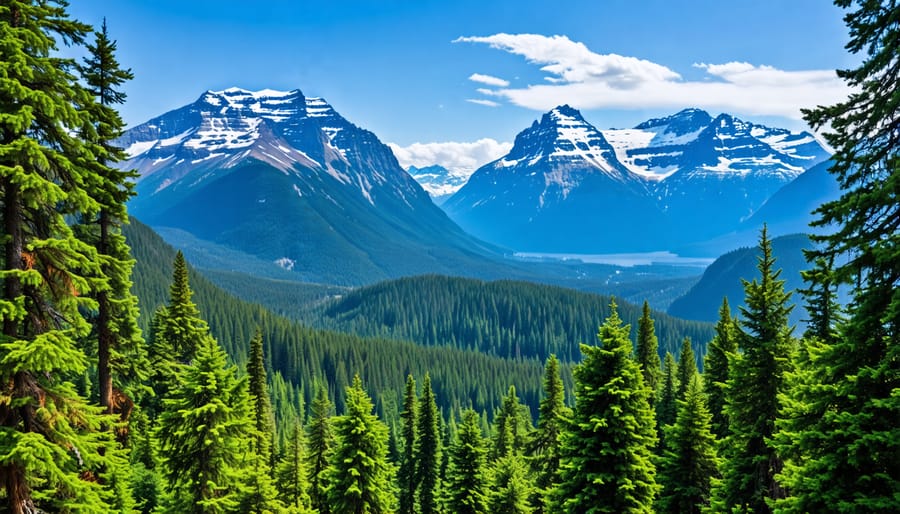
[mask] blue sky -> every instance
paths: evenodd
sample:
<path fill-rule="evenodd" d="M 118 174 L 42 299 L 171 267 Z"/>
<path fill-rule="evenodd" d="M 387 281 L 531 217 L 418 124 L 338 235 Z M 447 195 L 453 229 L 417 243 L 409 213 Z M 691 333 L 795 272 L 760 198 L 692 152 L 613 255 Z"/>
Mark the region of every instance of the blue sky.
<path fill-rule="evenodd" d="M 262 0 L 255 2 L 220 0 L 75 0 L 69 9 L 74 17 L 95 25 L 106 15 L 112 37 L 118 40 L 120 61 L 133 69 L 136 78 L 124 88 L 130 97 L 121 112 L 130 126 L 196 100 L 202 92 L 235 86 L 251 89 L 301 89 L 307 96 L 322 96 L 351 121 L 376 133 L 385 142 L 396 143 L 401 162 L 422 164 L 431 159 L 458 160 L 460 165 L 481 164 L 504 150 L 516 134 L 554 105 L 568 103 L 581 109 L 588 120 L 600 128 L 625 127 L 692 106 L 795 129 L 804 128 L 797 107 L 818 102 L 830 102 L 847 93 L 831 71 L 858 62 L 843 49 L 847 37 L 840 10 L 824 0 L 568 1 L 350 1 Z"/>

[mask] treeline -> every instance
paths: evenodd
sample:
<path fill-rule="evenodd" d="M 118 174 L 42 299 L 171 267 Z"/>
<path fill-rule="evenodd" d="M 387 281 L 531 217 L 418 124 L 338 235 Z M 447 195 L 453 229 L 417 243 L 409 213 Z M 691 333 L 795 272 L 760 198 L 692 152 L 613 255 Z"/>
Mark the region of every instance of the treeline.
<path fill-rule="evenodd" d="M 594 341 L 599 321 L 610 314 L 608 297 L 553 286 L 514 281 L 489 281 L 443 276 L 420 276 L 393 280 L 354 290 L 323 306 L 318 317 L 324 327 L 361 335 L 405 339 L 432 346 L 447 345 L 507 358 L 534 358 L 543 360 L 553 353 L 563 362 L 580 361 L 579 344 Z M 697 355 L 703 356 L 705 345 L 713 336 L 712 324 L 678 319 L 662 313 L 655 313 L 661 353 L 678 351 L 683 337 L 691 337 Z M 641 308 L 622 303 L 619 308 L 623 319 L 634 326 L 641 315 Z"/>

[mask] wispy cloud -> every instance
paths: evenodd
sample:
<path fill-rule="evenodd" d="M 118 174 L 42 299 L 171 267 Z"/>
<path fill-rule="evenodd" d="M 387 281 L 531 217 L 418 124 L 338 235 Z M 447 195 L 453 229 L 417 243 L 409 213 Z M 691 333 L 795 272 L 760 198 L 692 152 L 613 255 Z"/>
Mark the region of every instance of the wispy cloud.
<path fill-rule="evenodd" d="M 503 87 L 489 93 L 493 98 L 504 98 L 511 103 L 536 110 L 547 110 L 565 102 L 579 108 L 679 108 L 691 106 L 755 115 L 773 115 L 800 119 L 800 108 L 836 102 L 846 97 L 849 90 L 832 70 L 785 71 L 770 66 L 739 62 L 716 64 L 699 63 L 694 66 L 707 72 L 704 80 L 684 80 L 680 74 L 666 66 L 636 57 L 595 53 L 582 43 L 561 35 L 547 36 L 536 34 L 502 34 L 480 37 L 461 37 L 453 41 L 483 44 L 523 57 L 546 73 L 545 82 L 518 88 Z"/>
<path fill-rule="evenodd" d="M 500 104 L 494 101 L 483 99 L 466 99 L 466 101 L 475 104 L 492 107 L 498 107 Z"/>
<path fill-rule="evenodd" d="M 476 82 L 496 87 L 506 87 L 510 85 L 509 81 L 493 76 L 476 73 L 473 73 L 469 78 L 470 81 Z"/>
<path fill-rule="evenodd" d="M 513 143 L 501 142 L 489 138 L 485 138 L 471 142 L 442 142 L 416 143 L 403 147 L 393 143 L 388 143 L 403 168 L 411 166 L 422 167 L 438 164 L 448 169 L 451 173 L 462 176 L 467 176 L 480 166 L 497 159 L 509 152 Z"/>

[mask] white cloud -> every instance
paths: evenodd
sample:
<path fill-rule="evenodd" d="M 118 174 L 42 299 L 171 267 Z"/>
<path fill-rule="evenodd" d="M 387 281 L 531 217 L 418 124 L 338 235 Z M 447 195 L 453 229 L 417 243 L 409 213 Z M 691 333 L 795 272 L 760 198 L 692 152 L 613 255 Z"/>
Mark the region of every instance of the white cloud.
<path fill-rule="evenodd" d="M 492 86 L 499 87 L 506 87 L 510 85 L 509 81 L 496 77 L 477 73 L 473 73 L 469 78 L 470 81 L 472 81 Z"/>
<path fill-rule="evenodd" d="M 522 88 L 503 88 L 489 93 L 494 97 L 504 98 L 516 105 L 543 111 L 564 103 L 587 109 L 610 108 L 669 108 L 698 107 L 754 115 L 772 115 L 800 119 L 800 108 L 829 104 L 845 99 L 850 89 L 830 70 L 785 71 L 770 66 L 739 62 L 716 64 L 694 64 L 708 75 L 705 80 L 684 81 L 680 74 L 665 66 L 642 59 L 614 54 L 596 54 L 584 44 L 559 35 L 549 36 L 534 34 L 496 34 L 484 37 L 460 37 L 454 41 L 486 44 L 494 48 L 525 57 L 528 62 L 539 65 L 546 74 L 544 83 L 532 84 Z"/>
<path fill-rule="evenodd" d="M 483 99 L 466 99 L 466 101 L 475 104 L 491 107 L 498 107 L 500 104 L 494 101 Z"/>
<path fill-rule="evenodd" d="M 509 142 L 501 142 L 488 138 L 484 138 L 473 142 L 444 142 L 416 143 L 403 147 L 393 143 L 388 143 L 401 165 L 406 169 L 410 166 L 423 167 L 437 164 L 442 166 L 455 175 L 466 177 L 479 167 L 500 158 L 511 150 L 513 144 Z"/>

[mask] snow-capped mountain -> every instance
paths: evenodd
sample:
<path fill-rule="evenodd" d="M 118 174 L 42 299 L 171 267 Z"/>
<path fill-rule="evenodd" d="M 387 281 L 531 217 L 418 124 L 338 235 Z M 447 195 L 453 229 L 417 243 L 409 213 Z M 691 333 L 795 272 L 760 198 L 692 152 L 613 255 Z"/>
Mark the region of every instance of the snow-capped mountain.
<path fill-rule="evenodd" d="M 131 155 L 122 166 L 139 170 L 138 193 L 129 206 L 132 213 L 152 225 L 184 230 L 196 238 L 260 257 L 301 274 L 304 279 L 353 284 L 411 273 L 448 272 L 470 265 L 490 253 L 483 244 L 467 235 L 433 204 L 426 192 L 402 169 L 390 149 L 373 134 L 350 123 L 322 98 L 305 97 L 299 89 L 285 92 L 270 90 L 254 91 L 232 88 L 221 91 L 207 91 L 191 104 L 165 114 L 127 131 L 118 143 Z"/>
<path fill-rule="evenodd" d="M 439 205 L 462 187 L 471 175 L 471 172 L 460 171 L 458 170 L 451 171 L 439 165 L 434 165 L 421 168 L 414 166 L 407 167 L 407 172 L 421 185 L 424 190 L 430 194 L 434 202 Z"/>
<path fill-rule="evenodd" d="M 655 219 L 658 214 L 646 180 L 618 161 L 615 149 L 600 131 L 586 121 L 577 110 L 565 105 L 553 109 L 516 137 L 513 148 L 507 155 L 476 170 L 465 186 L 442 205 L 449 214 L 465 228 L 480 237 L 521 250 L 541 251 L 593 239 L 582 248 L 614 248 L 633 242 L 633 231 L 611 221 L 610 214 L 638 221 Z"/>
<path fill-rule="evenodd" d="M 772 194 L 811 167 L 828 158 L 829 153 L 809 132 L 796 132 L 750 123 L 724 113 L 714 118 L 700 109 L 687 109 L 667 117 L 648 120 L 631 129 L 596 130 L 573 108 L 565 106 L 552 110 L 517 137 L 515 147 L 508 155 L 477 170 L 466 185 L 443 205 L 463 227 L 484 238 L 522 250 L 564 252 L 629 251 L 658 250 L 728 232 L 755 213 Z M 606 217 L 595 218 L 597 211 L 605 211 Z M 579 223 L 576 231 L 565 222 Z"/>

